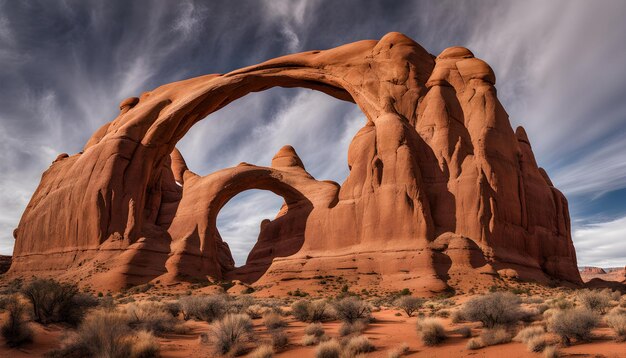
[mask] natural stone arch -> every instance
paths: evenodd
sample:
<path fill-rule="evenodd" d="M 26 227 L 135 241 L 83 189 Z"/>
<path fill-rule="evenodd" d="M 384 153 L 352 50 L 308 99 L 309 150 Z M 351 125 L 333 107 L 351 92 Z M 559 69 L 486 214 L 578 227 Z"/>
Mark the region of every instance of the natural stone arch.
<path fill-rule="evenodd" d="M 224 169 L 202 177 L 187 170 L 184 180 L 185 189 L 176 215 L 168 230 L 172 238 L 172 254 L 165 265 L 168 271 L 163 279 L 197 278 L 208 275 L 218 280 L 225 279 L 238 279 L 244 282 L 253 283 L 266 271 L 275 257 L 285 257 L 296 253 L 302 247 L 307 219 L 316 204 L 329 206 L 337 194 L 339 184 L 328 182 L 318 182 L 307 172 L 292 146 L 284 146 L 275 156 L 270 167 L 261 167 L 245 163 L 232 168 Z M 278 219 L 266 222 L 263 226 L 257 243 L 250 253 L 247 264 L 236 269 L 228 246 L 223 242 L 216 225 L 216 220 L 219 212 L 228 201 L 240 193 L 251 189 L 268 190 L 283 198 L 285 202 Z M 280 236 L 269 234 L 273 229 L 281 229 Z"/>
<path fill-rule="evenodd" d="M 378 40 L 361 41 L 331 49 L 285 56 L 222 75 L 208 75 L 168 84 L 121 103 L 119 117 L 99 129 L 87 143 L 83 152 L 72 156 L 60 155 L 43 177 L 17 228 L 12 273 L 27 273 L 45 255 L 46 265 L 36 265 L 42 270 L 63 272 L 72 267 L 91 281 L 114 287 L 140 283 L 168 273 L 165 265 L 176 254 L 171 245 L 181 238 L 174 234 L 188 173 L 174 146 L 195 123 L 243 95 L 275 86 L 311 88 L 357 104 L 369 120 L 354 138 L 348 153 L 349 176 L 340 188 L 335 187 L 331 199 L 322 191 L 307 219 L 303 246 L 295 255 L 275 259 L 267 273 L 258 281 L 260 285 L 315 276 L 323 271 L 356 278 L 365 273 L 380 287 L 394 289 L 407 287 L 421 293 L 445 290 L 455 279 L 435 268 L 437 261 L 446 262 L 447 270 L 468 265 L 457 265 L 433 244 L 439 236 L 456 237 L 455 242 L 473 241 L 487 257 L 486 271 L 515 269 L 524 277 L 547 281 L 551 277 L 580 283 L 570 231 L 566 200 L 537 165 L 523 128 L 513 132 L 506 113 L 496 97 L 495 77 L 491 68 L 465 48 L 452 47 L 435 57 L 403 34 L 391 33 Z M 106 261 L 108 280 L 96 280 L 89 269 Z"/>

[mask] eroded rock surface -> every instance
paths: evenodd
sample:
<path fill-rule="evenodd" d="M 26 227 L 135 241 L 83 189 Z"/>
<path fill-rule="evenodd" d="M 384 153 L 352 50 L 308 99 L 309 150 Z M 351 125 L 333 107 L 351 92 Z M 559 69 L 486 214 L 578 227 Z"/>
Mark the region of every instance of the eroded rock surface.
<path fill-rule="evenodd" d="M 496 94 L 494 73 L 488 65 L 463 47 L 448 48 L 435 58 L 411 39 L 399 33 L 386 34 L 382 39 L 356 42 L 328 50 L 292 54 L 225 74 L 212 74 L 168 84 L 121 103 L 119 116 L 93 134 L 80 154 L 60 156 L 45 173 L 18 226 L 11 274 L 49 274 L 78 277 L 82 283 L 117 288 L 158 279 L 168 281 L 207 277 L 255 282 L 258 287 L 301 285 L 302 281 L 327 274 L 391 289 L 411 288 L 414 292 L 432 293 L 459 286 L 463 282 L 494 280 L 500 273 L 544 282 L 555 279 L 581 284 L 571 237 L 567 200 L 553 185 L 545 171 L 537 166 L 528 137 L 522 127 L 514 131 Z M 354 138 L 348 150 L 349 175 L 342 185 L 312 178 L 292 147 L 284 147 L 267 168 L 243 163 L 202 177 L 191 172 L 174 146 L 195 123 L 247 93 L 276 86 L 311 88 L 359 105 L 368 120 Z M 285 204 L 275 219 L 261 222 L 261 233 L 245 267 L 235 268 L 227 244 L 223 242 L 215 225 L 217 213 L 230 198 L 247 189 L 267 189 L 285 198 Z"/>

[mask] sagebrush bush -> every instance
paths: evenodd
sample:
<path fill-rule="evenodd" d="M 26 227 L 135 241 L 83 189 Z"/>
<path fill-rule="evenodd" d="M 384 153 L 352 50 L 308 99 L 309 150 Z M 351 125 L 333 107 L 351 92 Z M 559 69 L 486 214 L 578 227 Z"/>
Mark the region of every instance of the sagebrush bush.
<path fill-rule="evenodd" d="M 473 321 L 481 321 L 485 327 L 492 328 L 497 325 L 510 325 L 515 323 L 521 318 L 520 306 L 520 302 L 518 297 L 511 293 L 499 292 L 492 293 L 475 297 L 466 302 L 462 309 L 462 315 L 466 320 Z"/>
<path fill-rule="evenodd" d="M 286 326 L 286 323 L 278 313 L 274 312 L 267 312 L 263 317 L 263 322 L 267 329 L 272 330 L 282 327 Z"/>
<path fill-rule="evenodd" d="M 370 341 L 366 336 L 354 336 L 347 341 L 344 348 L 345 355 L 348 357 L 354 357 L 358 355 L 374 351 L 375 349 L 374 345 Z"/>
<path fill-rule="evenodd" d="M 484 346 L 489 346 L 507 343 L 511 342 L 512 338 L 511 334 L 507 330 L 503 328 L 488 328 L 481 331 L 480 337 L 481 341 Z"/>
<path fill-rule="evenodd" d="M 180 307 L 183 314 L 183 318 L 186 320 L 193 318 L 211 323 L 215 320 L 219 320 L 227 313 L 229 308 L 228 299 L 223 295 L 216 295 L 214 296 L 186 296 L 180 299 Z"/>
<path fill-rule="evenodd" d="M 245 342 L 251 338 L 252 330 L 252 323 L 249 317 L 245 314 L 228 314 L 221 319 L 212 323 L 211 326 L 209 340 L 213 342 L 217 353 L 220 355 L 232 354 L 236 355 L 243 351 Z"/>
<path fill-rule="evenodd" d="M 444 341 L 447 337 L 445 330 L 442 325 L 438 319 L 427 318 L 422 320 L 418 321 L 417 326 L 422 341 L 425 345 L 429 346 L 433 346 L 438 344 Z"/>
<path fill-rule="evenodd" d="M 414 313 L 420 309 L 423 304 L 424 300 L 420 298 L 411 296 L 402 296 L 396 300 L 395 305 L 406 313 L 408 317 L 411 317 Z"/>
<path fill-rule="evenodd" d="M 307 300 L 299 300 L 292 303 L 291 308 L 292 315 L 298 320 L 302 322 L 307 322 L 309 319 L 309 310 L 310 302 Z"/>
<path fill-rule="evenodd" d="M 8 312 L 8 319 L 0 326 L 0 331 L 5 340 L 6 344 L 10 347 L 19 347 L 25 344 L 32 342 L 33 336 L 33 332 L 25 317 L 26 313 L 26 307 L 14 296 L 10 296 L 5 303 L 5 308 Z"/>
<path fill-rule="evenodd" d="M 604 314 L 610 306 L 611 295 L 604 291 L 582 290 L 577 293 L 577 297 L 583 307 L 601 314 Z"/>
<path fill-rule="evenodd" d="M 549 331 L 558 335 L 561 337 L 563 344 L 570 345 L 572 338 L 582 342 L 590 339 L 592 329 L 597 326 L 599 319 L 598 315 L 592 311 L 585 308 L 575 308 L 577 309 L 562 310 L 555 312 L 550 318 L 547 325 Z"/>
<path fill-rule="evenodd" d="M 271 331 L 272 344 L 274 348 L 279 349 L 284 349 L 289 344 L 289 340 L 288 336 L 283 329 L 276 329 Z"/>
<path fill-rule="evenodd" d="M 236 298 L 228 303 L 229 312 L 234 313 L 247 313 L 247 310 L 250 306 L 255 304 L 255 298 L 247 294 L 245 294 L 236 297 Z"/>
<path fill-rule="evenodd" d="M 617 341 L 626 341 L 626 312 L 621 312 L 617 310 L 608 314 L 605 318 L 607 325 L 614 330 L 617 336 Z"/>
<path fill-rule="evenodd" d="M 545 358 L 558 358 L 560 354 L 557 347 L 553 345 L 549 346 L 548 346 L 544 349 L 543 354 Z"/>
<path fill-rule="evenodd" d="M 170 312 L 165 304 L 152 301 L 144 301 L 129 304 L 126 309 L 129 324 L 132 328 L 146 330 L 158 335 L 159 334 L 172 332 L 176 331 L 180 323 Z"/>
<path fill-rule="evenodd" d="M 160 357 L 160 346 L 156 338 L 152 334 L 151 332 L 141 330 L 136 333 L 132 342 L 131 349 L 131 357 L 136 358 L 153 358 Z"/>
<path fill-rule="evenodd" d="M 549 342 L 547 336 L 545 334 L 541 335 L 535 336 L 531 338 L 526 342 L 528 350 L 532 352 L 538 353 L 543 351 L 547 346 Z"/>
<path fill-rule="evenodd" d="M 328 341 L 320 343 L 315 353 L 315 358 L 340 358 L 342 352 L 341 345 L 335 340 L 333 339 Z"/>
<path fill-rule="evenodd" d="M 463 316 L 462 310 L 453 310 L 450 315 L 451 321 L 454 323 L 459 323 L 465 321 L 465 319 Z"/>
<path fill-rule="evenodd" d="M 178 317 L 181 311 L 180 303 L 175 301 L 165 302 L 165 308 L 169 314 L 176 318 Z"/>
<path fill-rule="evenodd" d="M 257 319 L 261 318 L 264 314 L 266 314 L 271 311 L 271 309 L 267 307 L 262 306 L 258 304 L 255 304 L 248 306 L 245 313 L 246 313 L 253 319 Z"/>
<path fill-rule="evenodd" d="M 409 353 L 409 347 L 406 343 L 402 343 L 399 347 L 393 349 L 388 353 L 387 358 L 399 358 Z"/>
<path fill-rule="evenodd" d="M 540 336 L 546 333 L 544 327 L 540 326 L 531 326 L 523 329 L 519 331 L 515 337 L 512 339 L 517 342 L 526 343 L 531 339 L 537 336 Z"/>
<path fill-rule="evenodd" d="M 474 350 L 478 349 L 483 348 L 483 346 L 480 340 L 475 338 L 473 338 L 467 341 L 466 347 L 467 349 Z"/>
<path fill-rule="evenodd" d="M 360 321 L 356 321 L 351 323 L 345 322 L 343 322 L 339 328 L 339 332 L 340 336 L 347 336 L 353 334 L 361 334 L 367 328 L 367 324 L 365 321 L 361 320 Z"/>
<path fill-rule="evenodd" d="M 273 345 L 265 344 L 258 347 L 251 352 L 248 356 L 248 357 L 253 358 L 272 358 L 274 354 L 274 350 L 272 346 Z"/>
<path fill-rule="evenodd" d="M 338 319 L 344 322 L 351 323 L 361 320 L 369 319 L 371 313 L 369 304 L 356 297 L 346 297 L 334 303 L 335 312 Z"/>
<path fill-rule="evenodd" d="M 312 301 L 304 300 L 300 300 L 292 303 L 291 309 L 293 316 L 298 320 L 304 322 L 321 322 L 327 320 L 331 318 L 330 308 L 328 304 L 325 300 L 318 300 Z"/>
<path fill-rule="evenodd" d="M 319 338 L 313 335 L 307 334 L 305 334 L 302 339 L 302 345 L 305 346 L 310 346 L 315 345 L 319 343 Z"/>
<path fill-rule="evenodd" d="M 325 331 L 321 323 L 311 323 L 305 327 L 304 332 L 305 334 L 310 335 L 317 337 L 322 337 L 325 333 Z"/>
<path fill-rule="evenodd" d="M 127 315 L 121 312 L 98 310 L 88 314 L 75 333 L 60 349 L 50 352 L 48 357 L 82 357 L 133 358 L 150 358 L 159 356 L 159 345 L 150 332 L 142 331 L 135 333 L 129 328 Z"/>
<path fill-rule="evenodd" d="M 88 308 L 96 306 L 99 302 L 94 298 L 86 294 L 79 294 L 77 286 L 72 284 L 58 282 L 52 279 L 33 279 L 29 284 L 22 288 L 22 294 L 31 302 L 34 321 L 46 325 L 50 323 L 64 322 L 74 325 L 80 324 Z"/>

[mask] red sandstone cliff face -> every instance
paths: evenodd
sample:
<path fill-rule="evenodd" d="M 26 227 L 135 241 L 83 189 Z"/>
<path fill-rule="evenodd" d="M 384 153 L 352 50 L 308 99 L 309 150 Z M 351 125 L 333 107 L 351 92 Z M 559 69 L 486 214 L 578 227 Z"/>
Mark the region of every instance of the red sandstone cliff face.
<path fill-rule="evenodd" d="M 496 96 L 495 75 L 489 66 L 463 47 L 448 48 L 435 58 L 412 40 L 399 33 L 391 33 L 378 40 L 361 41 L 324 51 L 312 51 L 285 56 L 223 75 L 209 75 L 169 84 L 120 103 L 121 114 L 94 134 L 81 153 L 71 156 L 61 155 L 45 173 L 16 230 L 12 274 L 61 273 L 80 277 L 86 282 L 117 288 L 156 279 L 179 280 L 189 277 L 238 278 L 262 286 L 334 273 L 357 280 L 365 275 L 370 283 L 393 289 L 408 287 L 418 292 L 437 292 L 456 285 L 464 277 L 484 282 L 499 273 L 546 282 L 553 278 L 581 284 L 571 237 L 567 201 L 536 162 L 524 128 L 512 129 L 505 111 Z M 349 176 L 342 185 L 312 178 L 291 146 L 281 149 L 269 168 L 243 164 L 201 177 L 189 171 L 175 146 L 193 124 L 248 93 L 276 86 L 311 88 L 359 105 L 368 120 L 354 138 L 348 151 Z M 217 214 L 226 202 L 241 191 L 255 188 L 269 190 L 285 198 L 285 205 L 276 218 L 262 223 L 260 238 L 243 268 L 235 268 L 227 245 L 221 239 L 215 225 Z"/>

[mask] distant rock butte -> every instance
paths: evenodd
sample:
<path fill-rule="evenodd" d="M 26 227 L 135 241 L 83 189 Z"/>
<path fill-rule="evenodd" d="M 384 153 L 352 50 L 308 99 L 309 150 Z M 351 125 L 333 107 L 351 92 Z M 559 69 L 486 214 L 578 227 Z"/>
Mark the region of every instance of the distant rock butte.
<path fill-rule="evenodd" d="M 571 238 L 567 200 L 536 163 L 527 134 L 521 126 L 513 132 L 506 112 L 496 97 L 495 76 L 490 66 L 463 47 L 447 48 L 436 58 L 403 34 L 389 33 L 379 40 L 360 41 L 331 49 L 289 55 L 224 74 L 212 74 L 168 84 L 121 103 L 119 116 L 96 131 L 79 154 L 59 156 L 44 174 L 14 233 L 16 240 L 10 275 L 51 275 L 78 280 L 81 284 L 113 289 L 154 281 L 169 282 L 210 277 L 216 280 L 239 280 L 254 284 L 260 290 L 271 286 L 307 288 L 320 276 L 341 276 L 348 282 L 368 283 L 382 289 L 408 288 L 417 293 L 430 294 L 472 283 L 490 283 L 502 276 L 546 282 L 557 279 L 578 285 L 582 283 Z M 199 121 L 244 95 L 276 86 L 310 88 L 357 104 L 368 119 L 350 143 L 348 157 L 349 175 L 343 184 L 313 179 L 292 147 L 282 147 L 268 168 L 244 163 L 202 177 L 190 171 L 174 145 Z M 216 217 L 222 207 L 237 194 L 250 189 L 269 190 L 284 198 L 284 206 L 273 220 L 260 222 L 260 235 L 244 267 L 236 268 L 230 251 L 216 227 Z"/>
<path fill-rule="evenodd" d="M 582 267 L 580 271 L 583 282 L 590 282 L 594 279 L 600 279 L 604 281 L 614 281 L 624 283 L 626 283 L 626 267 L 613 267 L 609 268 L 591 267 Z"/>

